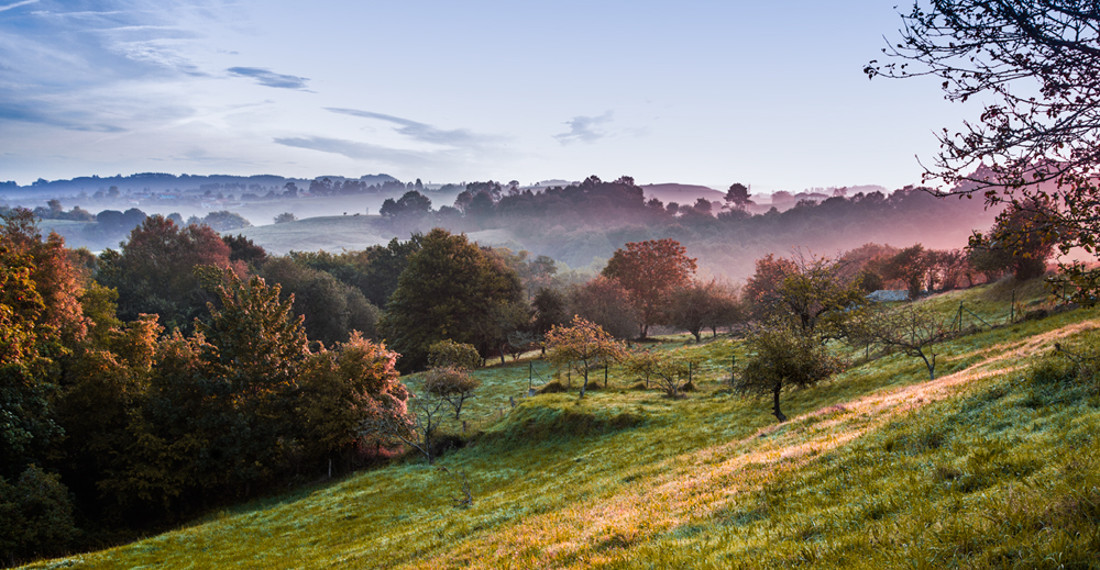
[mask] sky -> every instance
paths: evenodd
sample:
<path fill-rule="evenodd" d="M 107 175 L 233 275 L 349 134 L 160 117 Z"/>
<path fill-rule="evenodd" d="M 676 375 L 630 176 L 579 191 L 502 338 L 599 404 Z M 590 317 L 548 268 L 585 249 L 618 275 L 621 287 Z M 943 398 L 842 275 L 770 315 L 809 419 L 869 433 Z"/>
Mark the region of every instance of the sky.
<path fill-rule="evenodd" d="M 920 160 L 929 163 L 938 147 L 934 133 L 976 114 L 975 108 L 945 101 L 934 79 L 868 80 L 862 70 L 898 32 L 901 22 L 894 0 L 778 0 L 767 2 L 736 0 L 559 0 L 554 2 L 314 0 L 0 0 L 0 179 L 28 184 L 35 180 L 152 172 L 180 174 L 272 174 L 305 178 L 386 173 L 405 181 L 429 182 L 579 180 L 594 174 L 606 180 L 629 174 L 640 184 L 674 182 L 724 188 L 739 181 L 759 192 L 868 184 L 897 188 L 922 181 Z"/>

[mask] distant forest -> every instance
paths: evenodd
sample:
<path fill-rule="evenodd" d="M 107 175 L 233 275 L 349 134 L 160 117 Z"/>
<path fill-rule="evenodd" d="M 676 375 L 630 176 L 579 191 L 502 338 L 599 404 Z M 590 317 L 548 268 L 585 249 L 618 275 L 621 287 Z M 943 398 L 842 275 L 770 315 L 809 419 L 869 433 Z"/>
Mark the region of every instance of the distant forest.
<path fill-rule="evenodd" d="M 915 243 L 941 249 L 962 247 L 973 230 L 988 227 L 996 213 L 975 200 L 940 199 L 923 189 L 908 187 L 891 192 L 832 189 L 830 193 L 776 193 L 770 197 L 777 206 L 757 205 L 744 185 L 737 197 L 728 192 L 725 200 L 698 199 L 692 203 L 661 202 L 625 176 L 607 183 L 594 175 L 579 183 L 547 187 L 521 187 L 517 181 L 506 183 L 492 181 L 430 186 L 417 181 L 405 183 L 383 174 L 358 178 L 322 177 L 307 182 L 273 177 L 209 177 L 190 191 L 168 191 L 197 181 L 169 175 L 136 175 L 119 179 L 80 179 L 35 185 L 39 198 L 79 187 L 76 181 L 110 184 L 106 191 L 55 199 L 35 209 L 44 229 L 58 231 L 70 246 L 99 250 L 116 247 L 148 214 L 159 213 L 178 223 L 203 223 L 220 232 L 239 232 L 275 254 L 315 249 L 337 252 L 409 237 L 436 227 L 469 234 L 481 243 L 549 257 L 569 268 L 594 271 L 626 242 L 671 237 L 696 253 L 702 274 L 740 280 L 751 274 L 753 261 L 769 253 L 787 253 L 799 248 L 821 255 L 833 255 L 869 242 L 903 246 Z M 308 227 L 279 224 L 285 231 L 255 229 L 273 222 L 306 222 L 307 216 L 322 213 L 348 216 L 348 220 L 327 220 L 318 234 L 334 234 L 319 247 L 298 245 L 286 232 L 308 233 Z M 332 230 L 353 217 L 368 243 L 341 241 Z M 66 210 L 61 203 L 108 204 L 113 194 L 130 204 L 93 212 L 79 205 Z"/>

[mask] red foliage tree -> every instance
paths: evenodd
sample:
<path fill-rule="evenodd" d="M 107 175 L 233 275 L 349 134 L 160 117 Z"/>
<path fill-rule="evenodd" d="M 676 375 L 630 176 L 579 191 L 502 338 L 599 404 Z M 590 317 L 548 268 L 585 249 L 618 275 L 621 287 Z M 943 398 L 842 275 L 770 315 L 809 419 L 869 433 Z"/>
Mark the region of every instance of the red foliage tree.
<path fill-rule="evenodd" d="M 647 337 L 649 325 L 664 322 L 672 292 L 690 284 L 696 270 L 696 259 L 687 256 L 685 248 L 676 240 L 666 239 L 627 243 L 625 249 L 616 250 L 602 274 L 617 281 L 628 291 L 631 301 L 641 316 L 641 338 Z"/>
<path fill-rule="evenodd" d="M 133 230 L 128 243 L 123 244 L 121 254 L 109 250 L 101 255 L 101 267 L 96 280 L 119 291 L 119 316 L 124 320 L 133 320 L 143 313 L 157 313 L 168 327 L 189 327 L 193 318 L 204 312 L 206 303 L 210 298 L 203 290 L 195 268 L 202 266 L 230 267 L 230 248 L 215 231 L 207 226 L 191 225 L 182 228 L 162 216 L 156 215 L 146 219 L 141 226 Z"/>

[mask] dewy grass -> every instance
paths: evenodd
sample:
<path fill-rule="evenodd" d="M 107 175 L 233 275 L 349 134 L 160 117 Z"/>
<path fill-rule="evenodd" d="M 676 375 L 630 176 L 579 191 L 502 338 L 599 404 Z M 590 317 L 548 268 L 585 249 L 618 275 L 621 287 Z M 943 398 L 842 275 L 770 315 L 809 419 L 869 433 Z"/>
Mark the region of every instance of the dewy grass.
<path fill-rule="evenodd" d="M 959 338 L 940 345 L 936 381 L 929 382 L 920 361 L 896 354 L 855 367 L 820 386 L 782 394 L 791 421 L 776 425 L 766 402 L 741 398 L 728 391 L 729 363 L 740 344 L 727 338 L 697 345 L 671 341 L 664 349 L 697 359 L 696 392 L 674 401 L 658 391 L 629 390 L 637 379 L 612 366 L 607 386 L 579 400 L 574 392 L 526 398 L 528 366 L 524 362 L 477 372 L 483 384 L 462 414 L 469 421 L 469 446 L 443 456 L 437 464 L 468 477 L 475 502 L 466 509 L 454 506 L 460 490 L 454 479 L 414 457 L 322 486 L 228 510 L 185 528 L 114 549 L 38 564 L 95 568 L 134 567 L 578 568 L 881 567 L 1088 567 L 1100 552 L 1100 398 L 1095 380 L 1071 379 L 1060 360 L 1029 373 L 1037 357 L 1056 342 L 1075 350 L 1097 344 L 1098 312 L 1078 310 Z"/>

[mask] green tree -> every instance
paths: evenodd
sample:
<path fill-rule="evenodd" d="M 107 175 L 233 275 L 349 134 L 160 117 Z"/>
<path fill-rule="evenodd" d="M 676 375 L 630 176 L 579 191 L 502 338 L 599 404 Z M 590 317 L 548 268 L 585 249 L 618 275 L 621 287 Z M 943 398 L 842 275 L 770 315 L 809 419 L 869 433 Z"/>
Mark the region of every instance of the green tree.
<path fill-rule="evenodd" d="M 67 490 L 57 475 L 46 472 L 31 464 L 11 484 L 0 475 L 0 533 L 0 561 L 11 564 L 21 559 L 61 554 L 78 535 Z"/>
<path fill-rule="evenodd" d="M 295 314 L 302 316 L 307 334 L 311 340 L 318 340 L 329 346 L 348 340 L 351 331 L 358 331 L 369 337 L 375 336 L 379 312 L 363 295 L 359 289 L 340 281 L 330 273 L 311 268 L 301 263 L 294 257 L 280 257 L 269 260 L 258 273 L 268 281 L 279 284 L 282 298 L 287 299 L 292 298 Z"/>
<path fill-rule="evenodd" d="M 427 363 L 428 348 L 435 342 L 447 338 L 477 346 L 483 357 L 495 345 L 497 326 L 492 322 L 501 306 L 522 302 L 522 288 L 516 274 L 499 261 L 488 256 L 464 235 L 455 235 L 438 228 L 423 237 L 420 250 L 410 256 L 408 265 L 399 278 L 397 289 L 389 301 L 380 328 L 392 347 L 402 355 L 398 366 L 406 371 L 421 368 Z"/>
<path fill-rule="evenodd" d="M 687 287 L 673 291 L 671 300 L 669 324 L 687 331 L 693 335 L 698 343 L 701 339 L 701 331 L 705 328 L 711 328 L 715 335 L 718 327 L 731 324 L 742 319 L 740 306 L 732 292 L 722 287 L 715 281 L 705 283 L 694 282 Z"/>
<path fill-rule="evenodd" d="M 270 478 L 288 454 L 296 453 L 299 442 L 295 432 L 294 403 L 300 377 L 310 354 L 301 316 L 294 316 L 291 299 L 281 300 L 279 285 L 268 286 L 262 278 L 254 277 L 246 284 L 231 272 L 224 271 L 213 287 L 218 303 L 209 305 L 210 319 L 198 324 L 196 332 L 204 337 L 200 357 L 203 374 L 218 397 L 211 412 L 215 420 L 224 424 L 214 437 L 213 445 L 224 451 L 225 468 L 231 484 L 249 485 Z"/>
<path fill-rule="evenodd" d="M 626 289 L 616 280 L 610 279 L 601 275 L 582 285 L 574 287 L 569 294 L 568 314 L 577 315 L 598 325 L 616 338 L 628 339 L 634 336 L 641 325 L 641 318 Z"/>
<path fill-rule="evenodd" d="M 428 351 L 428 364 L 434 368 L 451 368 L 459 370 L 472 370 L 478 368 L 481 364 L 481 358 L 476 348 L 470 344 L 456 342 L 450 339 L 445 339 L 432 344 Z"/>
<path fill-rule="evenodd" d="M 927 251 L 920 243 L 901 250 L 884 263 L 884 277 L 891 280 L 899 280 L 905 283 L 910 300 L 916 300 L 923 289 L 926 278 L 932 266 L 932 259 Z"/>
<path fill-rule="evenodd" d="M 566 296 L 559 290 L 547 287 L 537 289 L 531 304 L 534 311 L 533 330 L 540 335 L 545 335 L 553 326 L 566 323 L 569 319 Z"/>
<path fill-rule="evenodd" d="M 615 252 L 602 273 L 606 277 L 617 280 L 629 293 L 631 300 L 641 317 L 640 337 L 646 338 L 650 325 L 664 322 L 667 318 L 667 311 L 671 293 L 675 290 L 689 284 L 696 270 L 696 260 L 687 256 L 685 248 L 671 238 L 630 243 Z"/>
<path fill-rule="evenodd" d="M 547 335 L 548 358 L 553 363 L 570 367 L 583 375 L 583 382 L 580 392 L 580 397 L 584 398 L 589 378 L 588 373 L 592 367 L 620 360 L 626 356 L 626 350 L 623 344 L 597 325 L 576 315 L 568 326 L 554 326 Z"/>
<path fill-rule="evenodd" d="M 1025 204 L 1019 207 L 1013 205 L 997 219 L 994 225 L 987 234 L 975 233 L 971 238 L 969 246 L 971 257 L 976 269 L 987 272 L 996 272 L 1011 270 L 1017 280 L 1025 280 L 1043 275 L 1046 271 L 1046 261 L 1054 252 L 1055 240 L 1052 235 L 1044 232 L 1035 232 L 1028 230 L 1037 223 L 1037 218 L 1044 216 L 1048 206 L 1038 203 L 1037 199 L 1028 199 Z"/>
<path fill-rule="evenodd" d="M 745 340 L 749 355 L 736 385 L 739 390 L 746 393 L 772 396 L 773 413 L 780 423 L 788 418 L 780 409 L 780 394 L 784 388 L 809 386 L 828 378 L 840 369 L 840 363 L 816 337 L 807 334 L 797 325 L 782 321 L 756 327 Z"/>
<path fill-rule="evenodd" d="M 410 190 L 403 195 L 397 200 L 389 199 L 385 200 L 380 209 L 380 215 L 388 217 L 403 216 L 424 215 L 431 212 L 431 200 L 416 190 Z"/>
<path fill-rule="evenodd" d="M 223 210 L 208 213 L 202 220 L 202 224 L 206 225 L 218 232 L 234 231 L 240 229 L 247 228 L 253 226 L 250 222 L 238 213 Z"/>
<path fill-rule="evenodd" d="M 759 318 L 789 320 L 807 335 L 829 336 L 836 334 L 839 323 L 849 317 L 851 308 L 864 303 L 864 294 L 857 282 L 844 282 L 839 273 L 837 264 L 827 259 L 799 256 L 792 260 L 775 259 L 770 255 L 757 261 L 757 273 L 750 278 L 745 288 L 746 294 L 754 304 L 754 311 Z"/>

